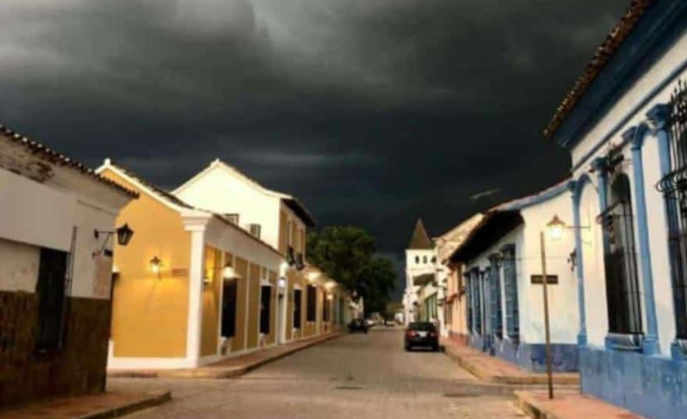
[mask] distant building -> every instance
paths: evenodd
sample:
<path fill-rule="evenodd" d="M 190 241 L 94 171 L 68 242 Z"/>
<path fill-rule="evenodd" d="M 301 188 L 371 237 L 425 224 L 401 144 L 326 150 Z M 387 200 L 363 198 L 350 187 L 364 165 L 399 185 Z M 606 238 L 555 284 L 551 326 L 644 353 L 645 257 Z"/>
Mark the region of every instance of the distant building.
<path fill-rule="evenodd" d="M 439 261 L 445 268 L 439 271 L 444 275 L 438 279 L 445 288 L 445 300 L 441 302 L 443 311 L 442 331 L 443 335 L 465 343 L 469 333 L 466 320 L 466 309 L 465 282 L 463 278 L 464 265 L 460 262 L 451 262 L 450 257 L 455 251 L 469 236 L 473 229 L 479 225 L 483 218 L 480 213 L 471 217 L 441 236 L 435 239 Z"/>
<path fill-rule="evenodd" d="M 579 336 L 582 391 L 652 419 L 685 418 L 687 399 L 687 61 L 687 2 L 683 0 L 634 0 L 626 15 L 598 50 L 592 62 L 556 111 L 545 132 L 547 137 L 570 151 L 572 157 L 574 226 L 577 258 L 576 273 L 581 299 Z"/>
<path fill-rule="evenodd" d="M 463 273 L 466 286 L 468 339 L 471 345 L 483 351 L 505 359 L 531 371 L 542 372 L 546 371 L 544 312 L 542 289 L 542 268 L 540 234 L 555 217 L 565 220 L 572 220 L 572 204 L 569 194 L 571 181 L 567 180 L 538 194 L 502 204 L 488 211 L 449 258 L 452 264 L 464 264 Z M 574 270 L 574 239 L 572 234 L 561 234 L 561 238 L 546 238 L 547 256 L 547 270 L 553 367 L 555 371 L 576 371 L 578 367 L 577 347 L 578 313 L 577 286 Z"/>
<path fill-rule="evenodd" d="M 437 290 L 434 285 L 436 281 L 436 274 L 437 258 L 434 246 L 427 232 L 421 219 L 418 219 L 415 226 L 409 245 L 406 251 L 406 285 L 403 299 L 405 324 L 416 321 L 425 321 L 438 318 L 436 299 Z"/>
<path fill-rule="evenodd" d="M 194 205 L 146 181 L 122 166 L 107 160 L 98 170 L 100 174 L 140 193 L 140 199 L 126 206 L 119 217 L 138 231 L 136 242 L 125 248 L 115 248 L 117 275 L 114 291 L 113 325 L 108 367 L 112 369 L 161 369 L 192 368 L 226 358 L 341 329 L 347 312 L 348 295 L 335 281 L 305 261 L 305 231 L 302 225 L 312 223 L 304 208 L 277 194 L 265 194 L 268 202 L 251 201 L 249 193 L 226 189 L 234 179 L 250 191 L 260 190 L 243 176 L 227 170 L 228 176 L 224 177 L 223 163 L 213 165 L 220 173 L 209 171 L 184 188 L 195 201 Z M 250 207 L 221 207 L 233 203 L 250 203 Z M 210 186 L 215 187 L 214 194 L 204 190 Z M 194 187 L 206 192 L 193 194 Z M 218 174 L 224 182 L 213 180 Z"/>
<path fill-rule="evenodd" d="M 80 395 L 104 391 L 111 306 L 112 264 L 112 250 L 116 241 L 129 241 L 134 233 L 124 226 L 126 220 L 114 224 L 120 209 L 137 197 L 136 193 L 96 174 L 92 170 L 73 160 L 0 125 L 0 409 L 39 399 L 63 395 Z"/>

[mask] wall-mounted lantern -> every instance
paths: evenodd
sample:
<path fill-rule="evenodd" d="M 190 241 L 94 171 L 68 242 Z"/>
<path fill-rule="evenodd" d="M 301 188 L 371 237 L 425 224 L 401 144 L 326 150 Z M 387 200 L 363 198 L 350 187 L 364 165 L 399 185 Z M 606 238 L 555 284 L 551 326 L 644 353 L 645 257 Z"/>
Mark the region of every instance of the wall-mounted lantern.
<path fill-rule="evenodd" d="M 278 288 L 282 289 L 286 288 L 287 282 L 286 278 L 282 277 L 280 277 L 277 282 Z"/>
<path fill-rule="evenodd" d="M 549 238 L 556 241 L 561 239 L 566 229 L 575 230 L 589 229 L 589 226 L 570 226 L 566 224 L 563 220 L 559 218 L 557 213 L 550 222 L 546 224 L 546 228 Z"/>
<path fill-rule="evenodd" d="M 127 225 L 129 224 L 125 224 L 113 231 L 94 230 L 94 236 L 96 239 L 100 239 L 101 234 L 106 235 L 102 245 L 99 251 L 94 252 L 93 256 L 97 256 L 103 252 L 107 243 L 107 239 L 115 233 L 117 237 L 117 243 L 122 246 L 127 246 L 134 234 L 134 231 Z M 110 254 L 111 257 L 111 251 Z"/>
<path fill-rule="evenodd" d="M 227 262 L 224 267 L 223 270 L 223 279 L 226 280 L 230 280 L 238 278 L 239 276 L 236 272 L 231 263 L 232 262 Z"/>
<path fill-rule="evenodd" d="M 158 279 L 161 279 L 161 271 L 162 265 L 163 267 L 162 261 L 158 256 L 154 256 L 149 262 L 150 268 L 153 273 L 157 275 L 158 275 Z"/>
<path fill-rule="evenodd" d="M 552 240 L 559 240 L 563 237 L 563 232 L 566 227 L 565 223 L 559 218 L 557 213 L 550 222 L 546 224 L 548 234 Z"/>

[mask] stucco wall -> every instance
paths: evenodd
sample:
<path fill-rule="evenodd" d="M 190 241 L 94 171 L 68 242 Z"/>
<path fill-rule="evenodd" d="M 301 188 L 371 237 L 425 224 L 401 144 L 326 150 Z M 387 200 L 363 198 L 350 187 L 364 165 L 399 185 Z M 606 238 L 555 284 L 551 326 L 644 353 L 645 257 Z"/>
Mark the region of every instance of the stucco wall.
<path fill-rule="evenodd" d="M 3 239 L 0 238 L 0 290 L 14 292 L 14 291 L 35 292 L 38 273 L 40 254 L 40 250 L 38 247 Z"/>
<path fill-rule="evenodd" d="M 236 177 L 218 165 L 212 169 L 207 171 L 204 176 L 198 178 L 179 191 L 177 195 L 183 200 L 195 206 L 222 214 L 240 214 L 239 224 L 244 227 L 253 222 L 261 225 L 261 238 L 275 248 L 279 247 L 279 216 L 280 200 L 276 197 L 266 195 L 252 185 Z"/>
<path fill-rule="evenodd" d="M 186 335 L 188 315 L 188 294 L 191 242 L 189 233 L 185 231 L 180 214 L 145 194 L 141 194 L 140 198 L 123 209 L 118 218 L 118 224 L 128 223 L 135 233 L 127 247 L 115 246 L 114 264 L 121 270 L 114 289 L 114 308 L 112 324 L 113 356 L 124 358 L 182 358 L 186 356 Z M 107 169 L 102 174 L 132 189 L 137 187 Z M 159 276 L 150 270 L 150 260 L 157 256 L 163 263 Z"/>
<path fill-rule="evenodd" d="M 547 274 L 558 276 L 558 284 L 553 284 L 548 287 L 551 341 L 562 344 L 576 344 L 579 330 L 578 284 L 577 279 L 569 261 L 570 254 L 575 248 L 574 231 L 565 229 L 561 238 L 557 240 L 551 238 L 546 232 L 546 226 L 556 214 L 569 226 L 574 224 L 571 195 L 567 190 L 556 197 L 536 205 L 523 209 L 521 213 L 525 221 L 522 252 L 516 248 L 517 257 L 523 261 L 520 282 L 520 292 L 521 337 L 528 343 L 543 343 L 545 339 L 543 296 L 542 285 L 531 284 L 531 275 L 542 275 L 540 233 L 545 232 Z"/>

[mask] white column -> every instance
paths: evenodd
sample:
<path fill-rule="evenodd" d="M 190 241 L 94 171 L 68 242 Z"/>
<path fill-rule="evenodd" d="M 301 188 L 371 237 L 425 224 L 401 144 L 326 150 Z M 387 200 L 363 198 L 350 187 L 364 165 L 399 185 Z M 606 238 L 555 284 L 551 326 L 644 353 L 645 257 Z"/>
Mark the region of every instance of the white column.
<path fill-rule="evenodd" d="M 203 299 L 202 300 L 205 250 L 205 225 L 196 225 L 194 226 L 187 226 L 186 230 L 191 232 L 191 253 L 189 277 L 189 301 L 186 354 L 187 363 L 189 368 L 194 368 L 200 366 L 200 350 L 202 327 Z"/>

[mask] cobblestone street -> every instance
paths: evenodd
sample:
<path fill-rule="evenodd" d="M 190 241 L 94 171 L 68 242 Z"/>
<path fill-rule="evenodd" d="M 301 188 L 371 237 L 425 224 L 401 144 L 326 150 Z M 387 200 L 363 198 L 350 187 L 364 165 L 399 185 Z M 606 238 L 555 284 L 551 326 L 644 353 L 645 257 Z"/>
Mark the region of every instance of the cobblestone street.
<path fill-rule="evenodd" d="M 510 398 L 479 386 L 474 378 L 440 353 L 420 352 L 405 353 L 402 344 L 402 331 L 379 330 L 366 334 L 348 335 L 295 354 L 234 380 L 157 380 L 111 379 L 109 386 L 114 389 L 143 389 L 166 388 L 172 390 L 174 399 L 171 403 L 131 416 L 137 419 L 188 418 L 234 418 L 238 419 L 279 418 L 324 418 L 329 419 L 348 418 L 392 418 L 396 419 L 433 417 L 452 418 L 506 419 L 524 417 L 513 406 Z"/>

